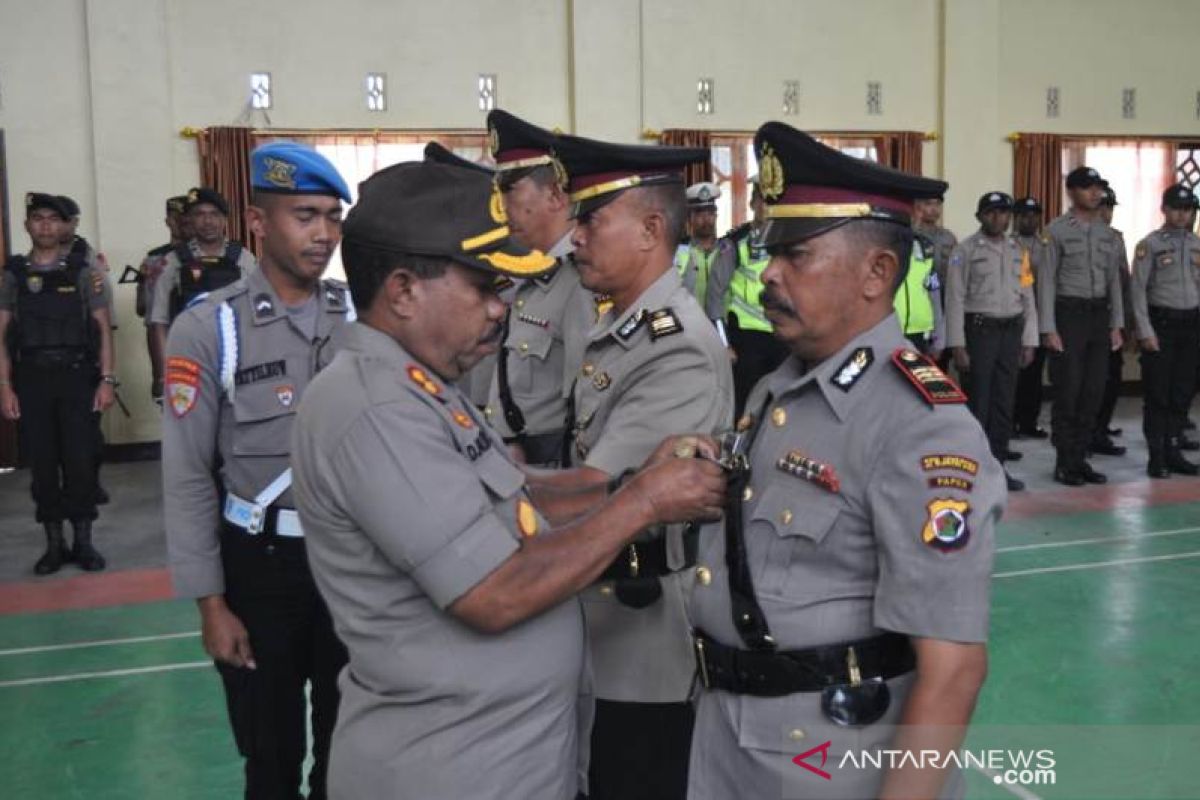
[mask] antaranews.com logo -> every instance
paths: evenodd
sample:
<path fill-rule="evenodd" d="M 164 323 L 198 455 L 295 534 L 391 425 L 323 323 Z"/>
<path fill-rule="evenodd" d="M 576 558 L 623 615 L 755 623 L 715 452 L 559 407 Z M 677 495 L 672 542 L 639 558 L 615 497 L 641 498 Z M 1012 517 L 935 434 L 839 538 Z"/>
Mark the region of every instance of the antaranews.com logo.
<path fill-rule="evenodd" d="M 996 785 L 1023 786 L 1049 786 L 1057 783 L 1057 762 L 1053 750 L 971 749 L 944 752 L 936 750 L 877 749 L 873 750 L 847 750 L 836 763 L 836 771 L 863 770 L 923 769 L 940 770 L 955 768 L 962 770 L 976 770 L 990 776 Z M 827 741 L 792 758 L 793 763 L 820 779 L 832 782 L 834 775 L 826 769 L 832 741 Z"/>

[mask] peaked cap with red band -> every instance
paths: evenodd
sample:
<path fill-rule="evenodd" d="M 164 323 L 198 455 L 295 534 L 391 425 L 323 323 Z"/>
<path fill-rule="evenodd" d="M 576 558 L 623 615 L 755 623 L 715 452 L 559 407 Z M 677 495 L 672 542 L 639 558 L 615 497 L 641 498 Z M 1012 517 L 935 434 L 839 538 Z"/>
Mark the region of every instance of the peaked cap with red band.
<path fill-rule="evenodd" d="M 682 198 L 684 191 L 684 168 L 687 164 L 706 162 L 710 157 L 709 149 L 661 146 L 626 145 L 599 141 L 576 136 L 562 135 L 557 138 L 557 154 L 565 167 L 569 179 L 568 192 L 576 217 L 592 212 L 616 198 L 622 191 L 642 186 L 677 184 Z"/>
<path fill-rule="evenodd" d="M 779 122 L 767 122 L 755 134 L 754 146 L 759 168 L 758 185 L 766 204 L 767 222 L 761 243 L 767 247 L 806 240 L 855 220 L 874 220 L 910 226 L 914 200 L 941 197 L 949 187 L 945 182 L 905 173 L 847 155 L 825 145 L 803 132 Z"/>

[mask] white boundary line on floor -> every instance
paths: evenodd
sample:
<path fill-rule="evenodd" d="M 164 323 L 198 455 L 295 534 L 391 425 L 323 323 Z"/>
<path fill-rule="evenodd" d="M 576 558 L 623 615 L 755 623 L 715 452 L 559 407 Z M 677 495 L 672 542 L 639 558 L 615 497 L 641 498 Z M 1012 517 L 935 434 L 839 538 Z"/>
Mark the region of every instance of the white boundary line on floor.
<path fill-rule="evenodd" d="M 15 687 L 42 684 L 58 683 L 99 678 L 114 677 L 212 667 L 213 663 L 209 661 L 196 661 L 135 668 L 48 676 L 37 677 L 4 681 L 0 681 L 0 688 Z"/>
<path fill-rule="evenodd" d="M 35 646 L 0 650 L 0 657 L 57 651 L 141 643 L 199 637 L 200 631 L 181 632 L 116 639 L 98 640 L 52 645 Z"/>
<path fill-rule="evenodd" d="M 1146 532 L 1105 537 L 1099 537 L 1058 542 L 1049 542 L 1002 547 L 995 550 L 997 554 L 1003 553 L 1067 547 L 1080 545 L 1116 543 L 1134 541 L 1138 539 L 1174 536 L 1200 532 L 1200 527 L 1189 527 L 1162 531 Z"/>
<path fill-rule="evenodd" d="M 1041 797 L 1020 786 L 1007 784 L 997 780 L 1000 776 L 999 773 L 977 766 L 973 765 L 973 769 L 989 778 L 994 784 L 999 786 L 1022 800 L 1042 800 Z"/>
<path fill-rule="evenodd" d="M 1113 566 L 1180 560 L 1200 557 L 1200 551 L 1189 551 L 1189 552 L 1156 556 L 1143 557 L 1057 566 L 993 573 L 992 578 L 996 579 L 1031 575 L 1094 569 Z"/>

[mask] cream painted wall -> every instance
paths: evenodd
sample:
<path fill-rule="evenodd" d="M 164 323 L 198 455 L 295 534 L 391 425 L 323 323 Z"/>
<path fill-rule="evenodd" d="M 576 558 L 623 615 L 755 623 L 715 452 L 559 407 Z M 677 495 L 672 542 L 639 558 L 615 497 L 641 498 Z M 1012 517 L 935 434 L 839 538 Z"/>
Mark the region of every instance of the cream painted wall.
<path fill-rule="evenodd" d="M 974 199 L 985 190 L 1011 187 L 1011 146 L 1004 137 L 1017 130 L 1200 135 L 1195 106 L 1200 81 L 1180 65 L 1200 27 L 1200 1 L 1186 0 L 741 0 L 348 0 L 333 4 L 230 0 L 0 0 L 0 127 L 5 131 L 14 247 L 27 245 L 20 224 L 23 194 L 32 189 L 72 194 L 83 207 L 82 233 L 107 253 L 116 273 L 163 239 L 162 198 L 198 182 L 195 144 L 177 134 L 181 127 L 233 123 L 244 110 L 250 71 L 270 70 L 274 80 L 273 126 L 292 128 L 480 128 L 484 117 L 475 104 L 475 79 L 480 71 L 499 74 L 499 105 L 548 126 L 580 133 L 620 141 L 638 141 L 643 128 L 691 127 L 748 130 L 773 117 L 810 129 L 933 131 L 945 119 L 941 140 L 925 146 L 925 171 L 951 180 L 946 222 L 962 236 L 972 231 Z M 157 439 L 157 412 L 150 403 L 141 324 L 132 314 L 132 287 L 117 288 L 119 368 L 134 420 L 110 412 L 105 424 L 114 442 Z M 380 115 L 363 108 L 363 78 L 369 70 L 388 74 L 390 108 Z M 702 117 L 695 112 L 696 79 L 715 79 L 715 114 Z M 782 117 L 782 81 L 801 81 L 800 114 Z M 1120 119 L 1120 91 L 1129 85 L 1138 88 L 1138 119 Z M 866 114 L 866 82 L 883 83 L 883 114 Z M 1044 92 L 1050 84 L 1062 88 L 1060 118 L 1045 119 Z M 945 80 L 939 78 L 939 19 L 945 13 Z M 266 127 L 260 114 L 250 124 Z"/>

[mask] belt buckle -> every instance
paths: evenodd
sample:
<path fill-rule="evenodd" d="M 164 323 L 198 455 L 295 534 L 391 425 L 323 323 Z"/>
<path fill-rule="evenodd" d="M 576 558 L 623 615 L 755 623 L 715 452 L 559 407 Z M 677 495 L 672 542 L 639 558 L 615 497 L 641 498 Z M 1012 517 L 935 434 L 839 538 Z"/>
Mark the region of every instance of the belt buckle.
<path fill-rule="evenodd" d="M 636 578 L 639 576 L 640 566 L 637 549 L 635 544 L 631 543 L 628 547 L 630 578 Z"/>
<path fill-rule="evenodd" d="M 251 509 L 250 516 L 246 528 L 249 533 L 256 535 L 262 531 L 264 527 L 266 519 L 265 509 L 259 505 L 254 505 Z"/>
<path fill-rule="evenodd" d="M 710 689 L 711 685 L 706 663 L 704 644 L 703 640 L 698 634 L 693 634 L 694 648 L 696 652 L 701 682 L 706 689 Z"/>

